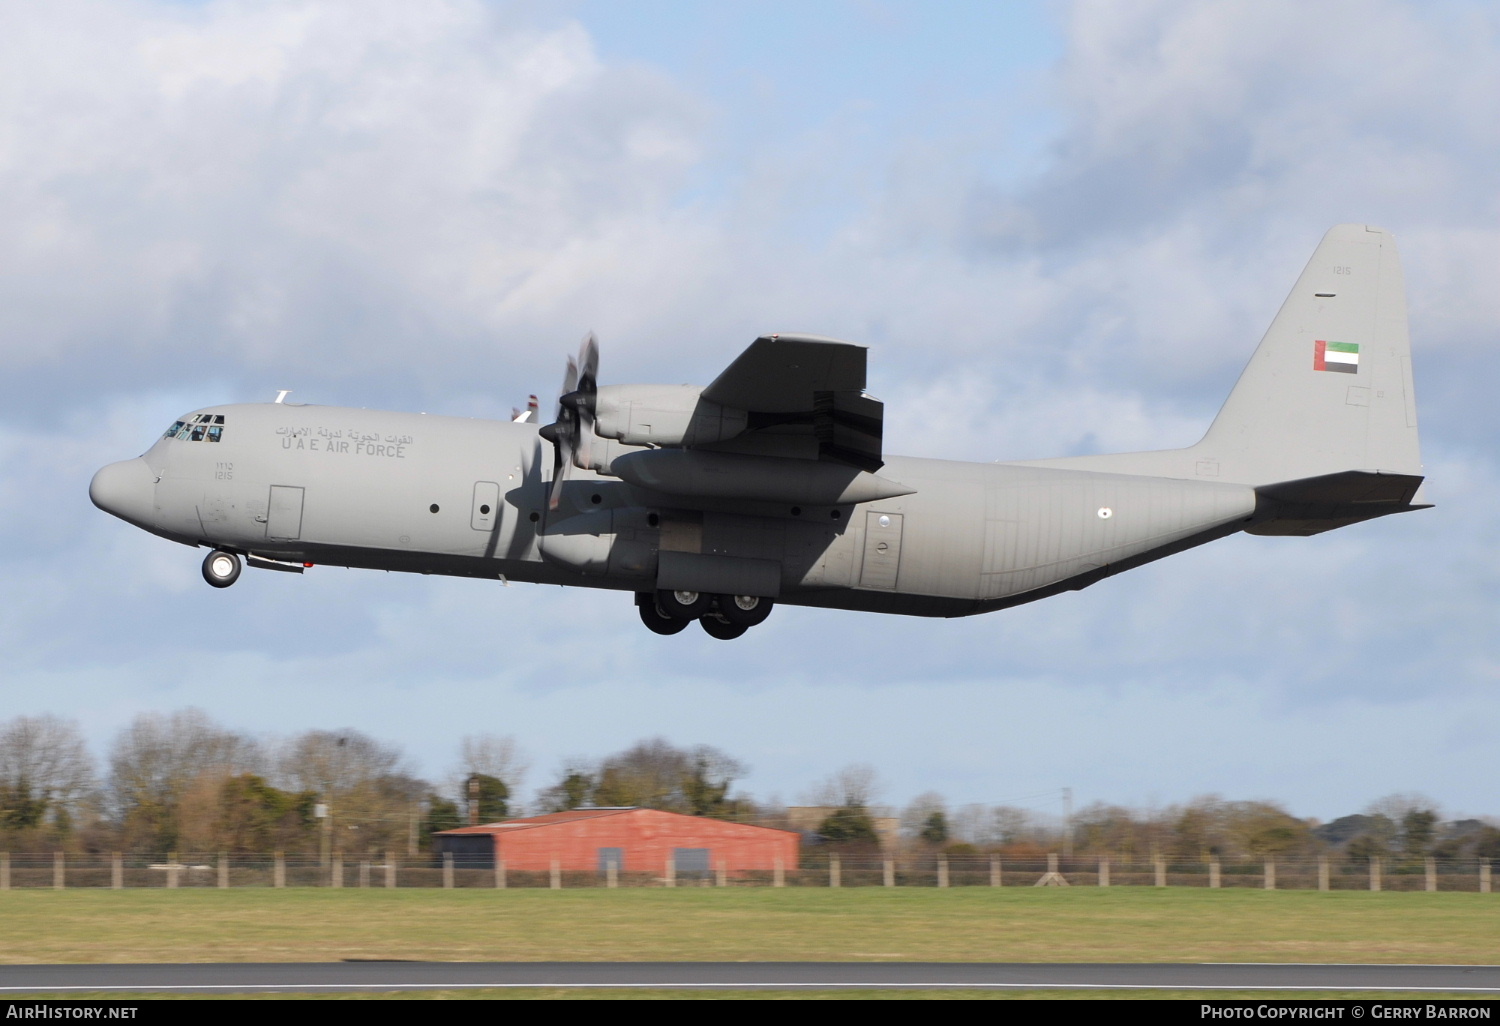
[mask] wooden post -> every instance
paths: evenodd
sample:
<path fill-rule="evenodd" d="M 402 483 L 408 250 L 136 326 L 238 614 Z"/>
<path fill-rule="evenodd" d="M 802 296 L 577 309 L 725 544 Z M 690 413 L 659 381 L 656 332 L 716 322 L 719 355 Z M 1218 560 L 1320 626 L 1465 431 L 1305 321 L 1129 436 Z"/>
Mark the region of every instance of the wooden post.
<path fill-rule="evenodd" d="M 111 858 L 111 889 L 116 890 L 123 889 L 123 862 L 121 853 L 117 852 L 113 852 Z"/>
<path fill-rule="evenodd" d="M 362 860 L 359 864 L 359 888 L 370 888 L 371 866 L 369 860 Z"/>
<path fill-rule="evenodd" d="M 774 861 L 773 878 L 773 887 L 785 887 L 785 872 L 784 861 L 781 856 L 777 856 Z"/>
<path fill-rule="evenodd" d="M 998 855 L 992 855 L 990 861 L 990 884 L 993 888 L 1002 886 L 1002 876 L 1001 857 Z"/>
<path fill-rule="evenodd" d="M 385 884 L 386 888 L 395 888 L 397 885 L 397 863 L 392 852 L 385 852 L 386 861 Z"/>
<path fill-rule="evenodd" d="M 9 890 L 11 886 L 10 855 L 8 851 L 6 852 L 0 852 L 0 890 Z"/>
<path fill-rule="evenodd" d="M 554 855 L 551 860 L 550 867 L 550 889 L 556 890 L 562 888 L 562 883 L 560 861 L 558 857 Z"/>
<path fill-rule="evenodd" d="M 54 889 L 63 889 L 65 886 L 65 857 L 63 852 L 55 850 L 53 864 L 53 885 Z"/>
<path fill-rule="evenodd" d="M 1370 860 L 1369 881 L 1369 889 L 1372 891 L 1380 891 L 1382 882 L 1381 877 L 1381 861 L 1379 857 L 1371 856 Z"/>
<path fill-rule="evenodd" d="M 273 886 L 276 888 L 285 888 L 285 857 L 284 852 L 279 850 L 274 853 Z"/>
<path fill-rule="evenodd" d="M 606 863 L 606 887 L 612 889 L 617 888 L 618 884 L 618 872 L 616 859 L 609 857 Z"/>
<path fill-rule="evenodd" d="M 1221 888 L 1221 865 L 1217 856 L 1212 856 L 1210 860 L 1209 869 L 1209 887 L 1213 889 Z"/>
<path fill-rule="evenodd" d="M 1110 886 L 1110 863 L 1108 857 L 1100 859 L 1099 863 L 1098 878 L 1098 885 L 1106 888 Z"/>
<path fill-rule="evenodd" d="M 1325 855 L 1319 857 L 1318 866 L 1318 887 L 1319 891 L 1326 892 L 1330 890 L 1330 869 L 1328 857 Z"/>
<path fill-rule="evenodd" d="M 167 888 L 177 888 L 179 883 L 178 874 L 178 856 L 176 852 L 171 852 L 168 854 L 167 871 Z"/>
<path fill-rule="evenodd" d="M 1425 877 L 1426 891 L 1431 892 L 1436 892 L 1438 888 L 1435 860 L 1432 856 L 1425 859 Z"/>
<path fill-rule="evenodd" d="M 888 856 L 883 859 L 883 886 L 888 887 L 894 887 L 896 882 L 895 877 L 895 866 L 893 858 Z"/>
<path fill-rule="evenodd" d="M 331 887 L 337 889 L 342 889 L 344 885 L 343 881 L 344 873 L 344 857 L 342 852 L 335 851 L 332 856 L 331 873 Z"/>
<path fill-rule="evenodd" d="M 1481 893 L 1491 893 L 1491 866 L 1488 858 L 1480 861 L 1480 872 L 1479 889 Z M 5 880 L 3 886 L 8 887 L 8 862 L 0 863 L 4 866 Z"/>
<path fill-rule="evenodd" d="M 727 862 L 723 859 L 719 859 L 717 866 L 717 877 L 716 882 L 718 887 L 727 887 Z"/>
<path fill-rule="evenodd" d="M 829 870 L 829 887 L 834 888 L 841 887 L 841 867 L 838 853 L 830 853 Z"/>
<path fill-rule="evenodd" d="M 1167 887 L 1166 870 L 1166 862 L 1158 856 L 1155 860 L 1155 886 L 1162 888 Z"/>
<path fill-rule="evenodd" d="M 949 885 L 949 866 L 946 854 L 939 853 L 937 863 L 937 887 L 946 889 Z"/>
<path fill-rule="evenodd" d="M 495 863 L 495 888 L 504 890 L 507 886 L 506 871 L 504 859 L 497 856 Z"/>
<path fill-rule="evenodd" d="M 675 853 L 668 855 L 666 862 L 664 881 L 665 886 L 671 888 L 675 888 L 676 884 L 676 876 Z"/>
<path fill-rule="evenodd" d="M 454 868 L 452 852 L 442 852 L 442 888 L 451 890 L 454 886 Z"/>
<path fill-rule="evenodd" d="M 1276 890 L 1276 865 L 1274 859 L 1267 859 L 1264 865 L 1264 874 L 1263 883 L 1264 889 L 1271 890 Z"/>

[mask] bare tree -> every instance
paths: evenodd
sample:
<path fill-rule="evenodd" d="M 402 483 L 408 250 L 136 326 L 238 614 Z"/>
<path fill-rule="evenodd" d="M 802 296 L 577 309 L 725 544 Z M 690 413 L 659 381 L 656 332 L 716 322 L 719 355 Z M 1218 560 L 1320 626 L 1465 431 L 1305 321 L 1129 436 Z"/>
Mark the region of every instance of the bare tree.
<path fill-rule="evenodd" d="M 488 734 L 476 734 L 463 737 L 460 744 L 460 759 L 458 768 L 450 777 L 450 789 L 461 809 L 478 799 L 478 816 L 481 821 L 491 821 L 495 810 L 503 807 L 507 815 L 520 814 L 512 799 L 519 791 L 528 766 L 520 749 L 513 737 Z"/>
<path fill-rule="evenodd" d="M 838 771 L 812 789 L 806 796 L 808 805 L 831 807 L 868 808 L 876 797 L 879 789 L 874 768 L 866 764 L 851 764 Z"/>
<path fill-rule="evenodd" d="M 177 848 L 184 826 L 181 816 L 183 799 L 199 780 L 219 781 L 235 774 L 258 771 L 263 760 L 259 746 L 248 736 L 221 728 L 198 709 L 189 709 L 166 716 L 148 713 L 137 717 L 117 738 L 110 754 L 109 804 L 127 845 L 165 851 Z"/>
<path fill-rule="evenodd" d="M 0 726 L 0 826 L 13 836 L 49 828 L 59 833 L 67 833 L 94 792 L 94 765 L 75 723 L 47 715 L 39 717 L 17 717 Z"/>
<path fill-rule="evenodd" d="M 335 849 L 366 850 L 396 849 L 408 846 L 416 832 L 422 798 L 431 787 L 407 773 L 399 748 L 352 729 L 337 731 L 313 730 L 294 737 L 283 746 L 277 763 L 284 787 L 294 791 L 314 793 L 329 807 Z"/>

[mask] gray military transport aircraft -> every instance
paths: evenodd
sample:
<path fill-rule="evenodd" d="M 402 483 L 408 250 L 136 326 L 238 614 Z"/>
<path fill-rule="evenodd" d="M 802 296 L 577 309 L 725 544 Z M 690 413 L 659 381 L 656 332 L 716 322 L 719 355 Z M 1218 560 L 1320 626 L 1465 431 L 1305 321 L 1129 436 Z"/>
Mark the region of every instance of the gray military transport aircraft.
<path fill-rule="evenodd" d="M 866 394 L 866 349 L 834 339 L 786 334 L 759 337 L 708 386 L 597 384 L 598 349 L 591 336 L 568 369 L 555 423 L 541 427 L 524 411 L 511 422 L 455 418 L 276 402 L 216 406 L 185 414 L 141 457 L 103 467 L 89 491 L 97 507 L 171 541 L 210 548 L 202 573 L 213 587 L 229 587 L 249 566 L 297 573 L 318 564 L 611 589 L 632 593 L 646 627 L 670 635 L 696 620 L 714 638 L 731 639 L 764 620 L 775 603 L 940 617 L 975 615 L 1090 586 L 1108 576 L 1234 533 L 1311 535 L 1384 515 L 1425 508 L 1402 273 L 1391 234 L 1365 225 L 1340 225 L 1327 233 L 1202 441 L 1185 449 L 991 463 L 886 456 L 882 450 L 882 403 Z"/>

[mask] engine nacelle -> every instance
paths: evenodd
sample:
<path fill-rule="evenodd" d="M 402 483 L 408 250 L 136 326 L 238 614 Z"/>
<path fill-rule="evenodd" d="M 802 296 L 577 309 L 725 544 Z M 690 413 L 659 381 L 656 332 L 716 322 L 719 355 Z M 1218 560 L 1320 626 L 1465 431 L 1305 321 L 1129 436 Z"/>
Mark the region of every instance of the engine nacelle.
<path fill-rule="evenodd" d="M 613 385 L 599 387 L 595 402 L 595 431 L 600 437 L 615 439 L 627 445 L 679 446 L 708 444 L 737 436 L 747 428 L 747 412 L 702 399 L 702 387 L 687 385 Z"/>

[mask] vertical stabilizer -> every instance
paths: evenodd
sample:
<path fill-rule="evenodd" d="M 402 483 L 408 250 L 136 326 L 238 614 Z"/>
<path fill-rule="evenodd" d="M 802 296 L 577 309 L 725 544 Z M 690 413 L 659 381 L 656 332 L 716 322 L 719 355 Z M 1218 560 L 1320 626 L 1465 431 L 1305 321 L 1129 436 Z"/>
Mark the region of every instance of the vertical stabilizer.
<path fill-rule="evenodd" d="M 1421 469 L 1403 276 L 1393 237 L 1386 231 L 1361 225 L 1339 225 L 1327 233 L 1260 344 L 1204 439 L 1194 449 L 1198 460 L 1218 461 L 1222 477 L 1257 485 L 1356 470 L 1420 476 Z"/>
<path fill-rule="evenodd" d="M 1220 481 L 1259 486 L 1358 471 L 1420 478 L 1421 468 L 1403 277 L 1394 241 L 1388 231 L 1357 224 L 1336 225 L 1324 237 L 1202 441 L 1188 449 L 1033 461 L 1032 465 Z"/>

